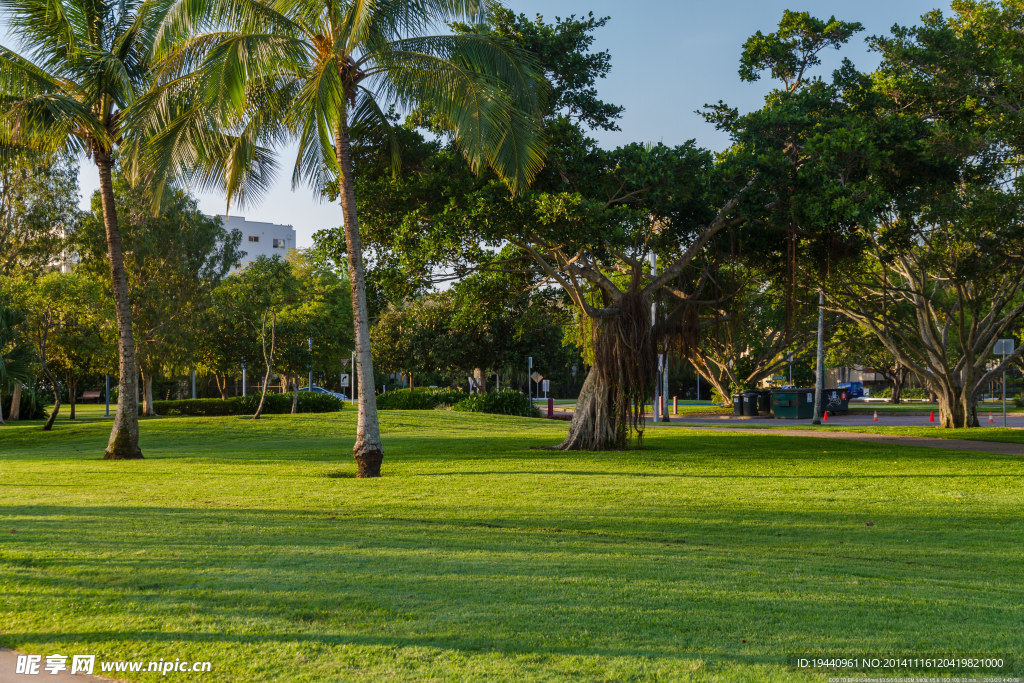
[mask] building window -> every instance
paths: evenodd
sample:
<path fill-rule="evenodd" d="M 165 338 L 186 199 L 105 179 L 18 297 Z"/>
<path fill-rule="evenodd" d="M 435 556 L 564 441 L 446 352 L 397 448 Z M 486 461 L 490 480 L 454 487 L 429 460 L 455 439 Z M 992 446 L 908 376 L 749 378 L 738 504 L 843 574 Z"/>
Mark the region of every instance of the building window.
<path fill-rule="evenodd" d="M 251 235 L 249 236 L 248 237 L 248 241 L 251 242 L 259 242 L 259 236 L 255 236 Z"/>
<path fill-rule="evenodd" d="M 286 239 L 278 239 L 274 238 L 273 241 L 273 248 L 286 248 Z"/>

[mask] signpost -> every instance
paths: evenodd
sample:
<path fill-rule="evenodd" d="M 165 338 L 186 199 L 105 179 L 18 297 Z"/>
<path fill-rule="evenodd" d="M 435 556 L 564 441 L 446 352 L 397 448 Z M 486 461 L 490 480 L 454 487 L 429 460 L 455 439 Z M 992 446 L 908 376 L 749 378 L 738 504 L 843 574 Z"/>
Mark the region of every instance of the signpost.
<path fill-rule="evenodd" d="M 532 405 L 533 398 L 532 393 L 532 381 L 531 377 L 533 373 L 533 361 L 532 357 L 528 357 L 528 397 Z"/>
<path fill-rule="evenodd" d="M 348 388 L 350 385 L 350 376 L 347 372 L 340 375 L 340 386 L 343 388 Z"/>
<path fill-rule="evenodd" d="M 1003 363 L 1005 363 L 1006 357 L 1014 351 L 1014 339 L 1010 338 L 1008 339 L 1001 339 L 997 341 L 993 349 L 993 353 L 997 355 L 1002 355 L 1003 359 Z M 1007 427 L 1006 390 L 1006 370 L 1004 366 L 1002 380 L 1002 398 L 1003 426 Z"/>
<path fill-rule="evenodd" d="M 546 379 L 542 379 L 542 389 L 544 393 L 544 398 L 547 399 L 547 395 L 549 390 L 550 384 L 550 380 Z"/>

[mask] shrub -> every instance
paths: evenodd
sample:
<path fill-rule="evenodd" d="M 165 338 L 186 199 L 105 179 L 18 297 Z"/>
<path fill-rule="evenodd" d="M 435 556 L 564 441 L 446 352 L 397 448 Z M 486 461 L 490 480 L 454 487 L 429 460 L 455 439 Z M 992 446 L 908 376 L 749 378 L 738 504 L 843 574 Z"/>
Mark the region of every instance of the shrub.
<path fill-rule="evenodd" d="M 48 414 L 44 407 L 42 397 L 36 392 L 23 386 L 20 401 L 20 409 L 19 420 L 38 420 L 47 418 Z M 10 417 L 13 398 L 13 392 L 9 392 L 4 394 L 0 400 L 2 407 L 3 415 L 5 418 Z"/>
<path fill-rule="evenodd" d="M 164 401 L 154 401 L 154 409 L 158 415 L 171 416 L 211 416 L 250 415 L 255 413 L 260 400 L 260 394 L 252 394 L 244 397 L 234 397 L 227 400 L 215 399 L 191 399 Z M 326 394 L 299 392 L 297 410 L 301 413 L 316 413 L 333 412 L 342 410 L 344 402 Z M 274 394 L 268 393 L 264 405 L 263 414 L 287 414 L 291 412 L 292 402 L 292 394 Z"/>
<path fill-rule="evenodd" d="M 1024 394 L 1020 394 L 1013 399 L 1014 405 L 1018 408 L 1024 408 Z"/>
<path fill-rule="evenodd" d="M 234 398 L 228 400 L 214 399 L 195 399 L 154 401 L 154 409 L 158 415 L 171 416 L 222 416 L 239 414 L 239 401 Z"/>
<path fill-rule="evenodd" d="M 521 392 L 509 390 L 496 391 L 468 396 L 452 406 L 453 410 L 461 412 L 474 412 L 523 416 L 528 417 L 539 417 L 543 414 L 535 407 L 527 396 Z"/>
<path fill-rule="evenodd" d="M 377 409 L 382 410 L 431 410 L 439 404 L 439 394 L 428 390 L 411 391 L 407 390 L 394 390 L 383 393 L 377 397 Z"/>
<path fill-rule="evenodd" d="M 872 391 L 870 395 L 873 398 L 891 398 L 893 393 L 891 387 L 886 387 L 877 391 Z"/>

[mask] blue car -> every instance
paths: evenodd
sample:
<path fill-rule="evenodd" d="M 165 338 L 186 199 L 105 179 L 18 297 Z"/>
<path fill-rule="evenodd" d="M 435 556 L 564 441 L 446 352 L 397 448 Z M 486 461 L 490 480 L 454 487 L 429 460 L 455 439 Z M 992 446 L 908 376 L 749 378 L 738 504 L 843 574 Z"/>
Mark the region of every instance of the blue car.
<path fill-rule="evenodd" d="M 865 396 L 864 387 L 862 382 L 846 382 L 838 384 L 837 388 L 841 390 L 846 390 L 847 394 L 849 398 L 859 398 Z"/>

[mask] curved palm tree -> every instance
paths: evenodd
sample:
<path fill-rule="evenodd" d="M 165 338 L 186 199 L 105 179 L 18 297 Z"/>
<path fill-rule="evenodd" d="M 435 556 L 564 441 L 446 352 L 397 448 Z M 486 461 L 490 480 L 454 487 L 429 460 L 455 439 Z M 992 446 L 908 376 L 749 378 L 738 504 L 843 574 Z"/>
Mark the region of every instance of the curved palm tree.
<path fill-rule="evenodd" d="M 172 2 L 167 0 L 0 0 L 9 22 L 22 47 L 21 54 L 0 45 L 0 145 L 5 149 L 32 149 L 52 153 L 86 153 L 99 171 L 100 191 L 119 336 L 119 391 L 117 411 L 104 458 L 126 459 L 143 457 L 138 444 L 138 374 L 120 233 L 112 186 L 112 169 L 117 163 L 130 172 L 137 172 L 150 131 L 143 123 L 149 119 L 138 109 L 153 86 L 153 45 Z"/>
<path fill-rule="evenodd" d="M 305 182 L 321 194 L 338 195 L 341 204 L 351 287 L 359 381 L 359 414 L 354 454 L 360 477 L 379 476 L 383 453 L 376 408 L 363 263 L 354 188 L 351 139 L 361 129 L 372 129 L 388 138 L 390 127 L 383 110 L 392 104 L 402 109 L 423 108 L 437 126 L 451 134 L 475 171 L 490 167 L 515 192 L 526 187 L 543 164 L 544 152 L 539 123 L 543 82 L 526 57 L 501 39 L 482 35 L 429 34 L 451 21 L 481 21 L 486 7 L 485 0 L 178 0 L 161 35 L 166 93 L 194 90 L 200 77 L 206 92 L 205 102 L 184 110 L 161 104 L 161 143 L 152 147 L 160 165 L 194 170 L 193 179 L 206 186 L 219 186 L 232 199 L 244 200 L 264 190 L 272 161 L 265 146 L 291 136 L 299 144 L 292 177 L 293 186 Z M 230 140 L 213 139 L 211 120 L 220 120 L 232 134 Z"/>

